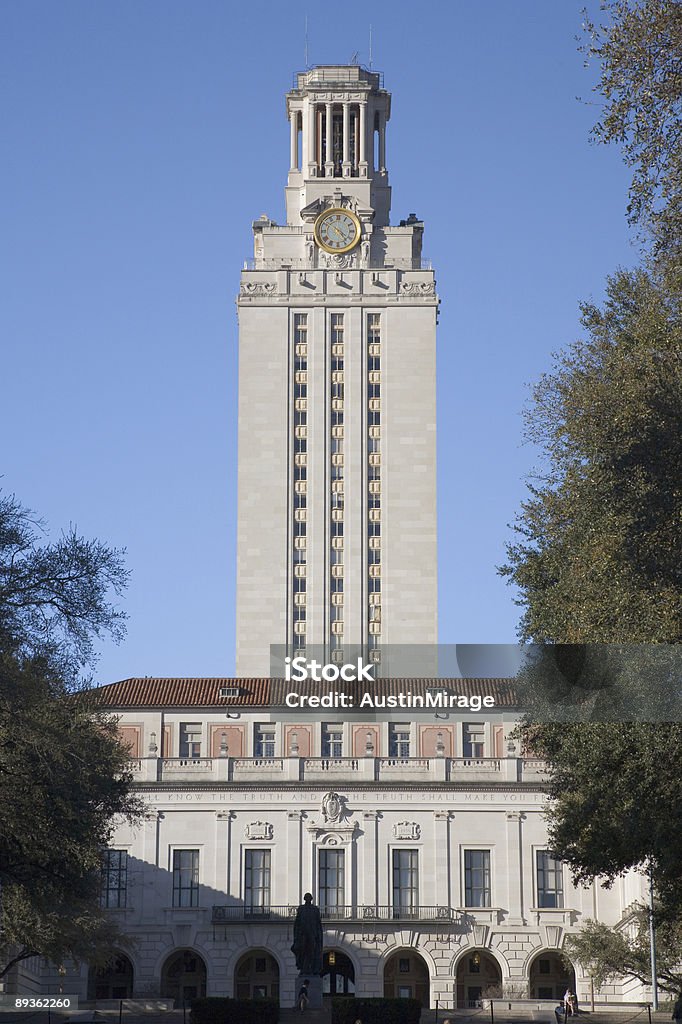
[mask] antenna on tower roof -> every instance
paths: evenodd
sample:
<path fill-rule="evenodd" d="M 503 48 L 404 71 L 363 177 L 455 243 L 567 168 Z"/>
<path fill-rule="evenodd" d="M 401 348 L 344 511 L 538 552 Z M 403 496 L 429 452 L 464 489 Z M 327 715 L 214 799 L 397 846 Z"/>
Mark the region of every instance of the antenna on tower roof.
<path fill-rule="evenodd" d="M 371 70 L 372 66 L 372 26 L 370 23 L 369 28 L 369 65 L 368 65 Z"/>
<path fill-rule="evenodd" d="M 358 51 L 355 51 L 352 56 L 350 62 L 351 65 L 357 65 L 358 63 L 359 56 Z"/>
<path fill-rule="evenodd" d="M 307 70 L 308 67 L 308 17 L 306 13 L 305 19 L 304 40 L 304 65 Z"/>

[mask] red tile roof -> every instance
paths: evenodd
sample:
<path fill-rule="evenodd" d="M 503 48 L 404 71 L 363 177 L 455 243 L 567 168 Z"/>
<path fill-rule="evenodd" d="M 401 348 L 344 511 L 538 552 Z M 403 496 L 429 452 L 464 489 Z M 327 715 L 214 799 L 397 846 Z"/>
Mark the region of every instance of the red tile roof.
<path fill-rule="evenodd" d="M 311 681 L 292 683 L 280 679 L 260 678 L 166 678 L 144 677 L 128 679 L 99 687 L 93 691 L 100 705 L 107 708 L 176 707 L 245 707 L 284 706 L 284 694 L 292 691 L 302 694 L 321 694 L 328 691 L 342 688 L 340 683 L 319 683 Z M 496 707 L 509 708 L 519 706 L 512 680 L 504 678 L 439 679 L 433 678 L 381 678 L 372 684 L 362 684 L 362 691 L 369 691 L 379 696 L 409 692 L 423 695 L 427 689 L 444 689 L 462 696 L 493 696 Z M 239 697 L 220 697 L 219 690 L 225 688 L 239 688 Z M 347 683 L 342 685 L 346 691 L 357 684 Z"/>

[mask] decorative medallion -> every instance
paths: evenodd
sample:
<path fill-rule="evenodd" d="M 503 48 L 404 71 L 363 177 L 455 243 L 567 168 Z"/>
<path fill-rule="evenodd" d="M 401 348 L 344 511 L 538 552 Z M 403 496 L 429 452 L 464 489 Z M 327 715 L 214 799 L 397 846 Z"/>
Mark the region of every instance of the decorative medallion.
<path fill-rule="evenodd" d="M 435 286 L 433 282 L 401 282 L 401 293 L 408 295 L 432 295 L 435 291 Z"/>
<path fill-rule="evenodd" d="M 322 810 L 323 820 L 327 823 L 337 823 L 341 821 L 344 816 L 343 799 L 336 792 L 329 792 L 323 797 L 322 804 Z"/>
<path fill-rule="evenodd" d="M 275 282 L 247 282 L 241 284 L 240 292 L 244 295 L 269 295 L 275 293 L 277 289 L 277 286 Z"/>
<path fill-rule="evenodd" d="M 274 831 L 273 825 L 268 822 L 256 821 L 258 822 L 252 822 L 246 825 L 244 830 L 246 838 L 250 840 L 272 840 Z"/>
<path fill-rule="evenodd" d="M 394 838 L 400 840 L 419 840 L 421 833 L 421 828 L 419 824 L 415 822 L 405 822 L 394 824 L 393 828 Z"/>

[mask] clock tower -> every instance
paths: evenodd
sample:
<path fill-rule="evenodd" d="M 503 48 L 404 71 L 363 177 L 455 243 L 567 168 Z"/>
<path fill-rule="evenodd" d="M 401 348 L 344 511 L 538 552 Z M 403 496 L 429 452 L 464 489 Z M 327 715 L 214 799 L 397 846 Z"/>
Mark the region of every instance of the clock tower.
<path fill-rule="evenodd" d="M 437 643 L 435 333 L 438 302 L 433 272 L 422 256 L 423 223 L 413 215 L 390 225 L 391 193 L 386 166 L 386 131 L 391 103 L 380 74 L 355 66 L 319 66 L 299 74 L 285 101 L 290 127 L 290 166 L 286 191 L 286 224 L 279 224 L 264 215 L 253 224 L 254 256 L 242 271 L 239 298 L 239 410 L 237 592 L 237 675 L 269 676 L 271 644 L 294 656 L 314 650 L 328 661 L 342 660 L 344 647 L 360 647 L 379 663 L 384 645 Z"/>

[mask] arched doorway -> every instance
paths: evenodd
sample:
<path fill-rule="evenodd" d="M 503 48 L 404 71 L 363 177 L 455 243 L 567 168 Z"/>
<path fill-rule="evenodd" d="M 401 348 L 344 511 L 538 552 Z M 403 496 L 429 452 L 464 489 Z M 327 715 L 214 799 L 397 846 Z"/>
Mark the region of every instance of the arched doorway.
<path fill-rule="evenodd" d="M 491 955 L 481 950 L 472 950 L 464 955 L 458 964 L 456 978 L 457 1008 L 478 1008 L 484 999 L 499 997 L 502 993 L 502 978 L 501 971 L 497 963 Z"/>
<path fill-rule="evenodd" d="M 237 963 L 234 974 L 234 994 L 237 999 L 249 999 L 270 998 L 279 1000 L 279 966 L 273 956 L 263 949 L 253 949 L 244 954 Z"/>
<path fill-rule="evenodd" d="M 323 956 L 323 972 L 322 976 L 323 988 L 323 996 L 339 996 L 344 995 L 355 996 L 355 973 L 353 964 L 349 957 L 341 951 L 335 950 L 327 950 Z"/>
<path fill-rule="evenodd" d="M 203 960 L 193 949 L 182 949 L 174 952 L 168 957 L 163 966 L 161 974 L 161 997 L 175 1000 L 178 1005 L 191 999 L 204 997 L 206 993 L 206 979 L 207 975 L 206 966 Z"/>
<path fill-rule="evenodd" d="M 529 974 L 529 993 L 531 999 L 550 999 L 555 1001 L 562 999 L 567 987 L 575 993 L 576 987 L 575 972 L 572 967 L 568 966 L 558 952 L 543 951 L 536 955 L 530 965 Z"/>
<path fill-rule="evenodd" d="M 414 998 L 419 1000 L 423 1008 L 428 1008 L 430 1004 L 429 992 L 430 988 L 428 967 L 420 955 L 409 949 L 403 949 L 394 953 L 387 959 L 384 969 L 384 996 L 388 998 Z"/>
<path fill-rule="evenodd" d="M 88 972 L 88 1000 L 129 999 L 133 994 L 133 967 L 131 962 L 125 954 L 119 953 L 106 966 L 98 968 L 90 968 Z"/>

